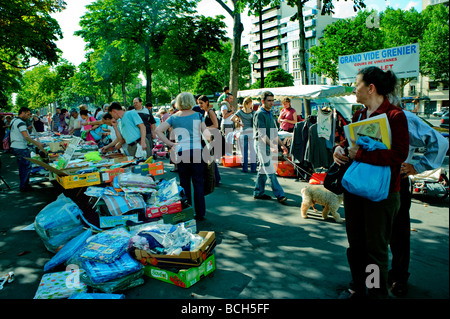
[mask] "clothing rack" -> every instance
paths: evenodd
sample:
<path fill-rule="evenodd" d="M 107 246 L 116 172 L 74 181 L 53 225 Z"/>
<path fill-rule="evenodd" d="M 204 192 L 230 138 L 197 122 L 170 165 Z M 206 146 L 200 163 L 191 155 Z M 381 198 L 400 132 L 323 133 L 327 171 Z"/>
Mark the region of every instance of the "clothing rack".
<path fill-rule="evenodd" d="M 313 128 L 317 140 L 317 127 L 312 127 L 317 124 L 318 118 L 316 115 L 309 115 L 305 120 L 296 124 L 294 128 L 290 152 L 292 160 L 291 164 L 293 164 L 300 178 L 307 181 L 315 171 L 314 165 L 310 161 L 305 159 L 307 152 L 307 146 L 310 140 L 311 128 Z M 324 151 L 328 155 L 326 159 L 321 158 L 320 162 L 326 165 L 321 166 L 319 162 L 316 168 L 318 172 L 326 171 L 332 163 L 332 158 L 331 151 L 333 147 L 341 142 L 345 138 L 343 128 L 343 126 L 348 124 L 344 117 L 329 103 L 324 103 L 319 107 L 320 111 L 333 112 L 332 127 L 332 131 L 327 146 L 328 153 Z M 316 151 L 318 146 L 321 150 L 324 146 L 324 141 L 320 140 L 320 147 L 315 142 L 314 147 Z M 318 158 L 317 153 L 313 158 Z"/>

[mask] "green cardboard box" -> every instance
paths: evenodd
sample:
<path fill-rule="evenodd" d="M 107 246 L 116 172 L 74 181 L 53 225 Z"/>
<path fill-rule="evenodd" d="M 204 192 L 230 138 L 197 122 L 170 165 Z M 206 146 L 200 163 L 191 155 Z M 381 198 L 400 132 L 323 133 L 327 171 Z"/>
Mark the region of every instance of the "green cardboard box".
<path fill-rule="evenodd" d="M 181 287 L 186 288 L 190 287 L 199 281 L 206 276 L 212 273 L 215 269 L 215 257 L 213 253 L 212 255 L 205 260 L 200 266 L 183 269 L 178 270 L 178 272 L 174 272 L 166 269 L 163 269 L 150 265 L 145 266 L 144 270 L 144 274 L 152 278 L 160 280 Z"/>
<path fill-rule="evenodd" d="M 162 217 L 165 224 L 176 224 L 180 222 L 185 222 L 194 219 L 194 209 L 193 207 L 189 207 L 184 209 L 180 212 L 171 214 L 163 214 Z"/>

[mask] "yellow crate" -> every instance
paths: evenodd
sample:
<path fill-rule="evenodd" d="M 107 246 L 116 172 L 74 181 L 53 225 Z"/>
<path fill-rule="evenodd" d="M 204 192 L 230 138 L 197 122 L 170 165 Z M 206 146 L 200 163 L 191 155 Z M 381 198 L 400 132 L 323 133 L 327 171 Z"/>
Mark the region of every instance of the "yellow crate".
<path fill-rule="evenodd" d="M 101 184 L 101 180 L 99 172 L 95 172 L 93 173 L 81 174 L 77 175 L 63 176 L 56 176 L 58 183 L 66 189 L 69 189 L 94 185 Z"/>

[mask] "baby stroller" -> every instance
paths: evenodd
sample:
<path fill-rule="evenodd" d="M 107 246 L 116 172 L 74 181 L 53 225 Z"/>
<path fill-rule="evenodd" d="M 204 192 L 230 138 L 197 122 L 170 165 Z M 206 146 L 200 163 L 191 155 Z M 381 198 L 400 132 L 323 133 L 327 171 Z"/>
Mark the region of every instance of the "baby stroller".
<path fill-rule="evenodd" d="M 163 144 L 163 142 L 159 139 L 158 139 L 154 141 L 154 147 L 152 150 L 152 155 L 155 160 L 159 157 L 164 157 L 169 158 L 170 156 L 169 150 L 168 150 L 167 146 Z"/>

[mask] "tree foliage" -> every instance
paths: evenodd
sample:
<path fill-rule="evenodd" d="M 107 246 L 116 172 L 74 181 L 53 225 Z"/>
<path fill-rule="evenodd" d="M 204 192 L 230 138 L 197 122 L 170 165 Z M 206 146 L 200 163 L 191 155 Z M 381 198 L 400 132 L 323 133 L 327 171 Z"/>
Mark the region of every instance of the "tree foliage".
<path fill-rule="evenodd" d="M 432 79 L 437 81 L 441 81 L 448 86 L 450 77 L 449 70 L 449 8 L 442 5 L 428 6 L 423 12 L 424 18 L 428 23 L 419 42 L 420 46 L 420 60 L 421 72 Z"/>
<path fill-rule="evenodd" d="M 34 58 L 41 62 L 46 62 L 52 64 L 57 62 L 60 51 L 57 47 L 55 41 L 63 37 L 60 27 L 56 20 L 51 17 L 50 14 L 59 11 L 65 7 L 64 1 L 46 0 L 18 0 L 10 1 L 2 0 L 0 3 L 0 107 L 8 103 L 10 95 L 20 87 L 21 70 L 29 67 L 31 59 Z"/>
<path fill-rule="evenodd" d="M 359 11 L 356 18 L 341 20 L 327 26 L 318 45 L 310 49 L 312 67 L 311 72 L 328 77 L 338 82 L 338 56 L 353 54 L 409 44 L 418 42 L 420 46 L 420 72 L 434 79 L 448 82 L 449 74 L 449 35 L 448 8 L 442 5 L 428 6 L 421 14 L 413 8 L 407 11 L 388 7 L 384 12 L 380 13 L 380 28 L 368 28 L 366 22 L 368 16 L 376 12 Z M 401 83 L 405 84 L 411 79 L 404 79 Z"/>
<path fill-rule="evenodd" d="M 366 25 L 366 20 L 374 11 L 359 11 L 355 18 L 351 18 L 338 20 L 337 22 L 328 25 L 325 29 L 323 37 L 319 41 L 319 45 L 315 46 L 310 49 L 311 56 L 309 60 L 312 66 L 311 72 L 330 78 L 337 82 L 339 78 L 338 70 L 339 56 L 375 50 L 382 48 L 383 44 L 383 34 L 381 30 L 377 28 L 368 28 Z"/>

